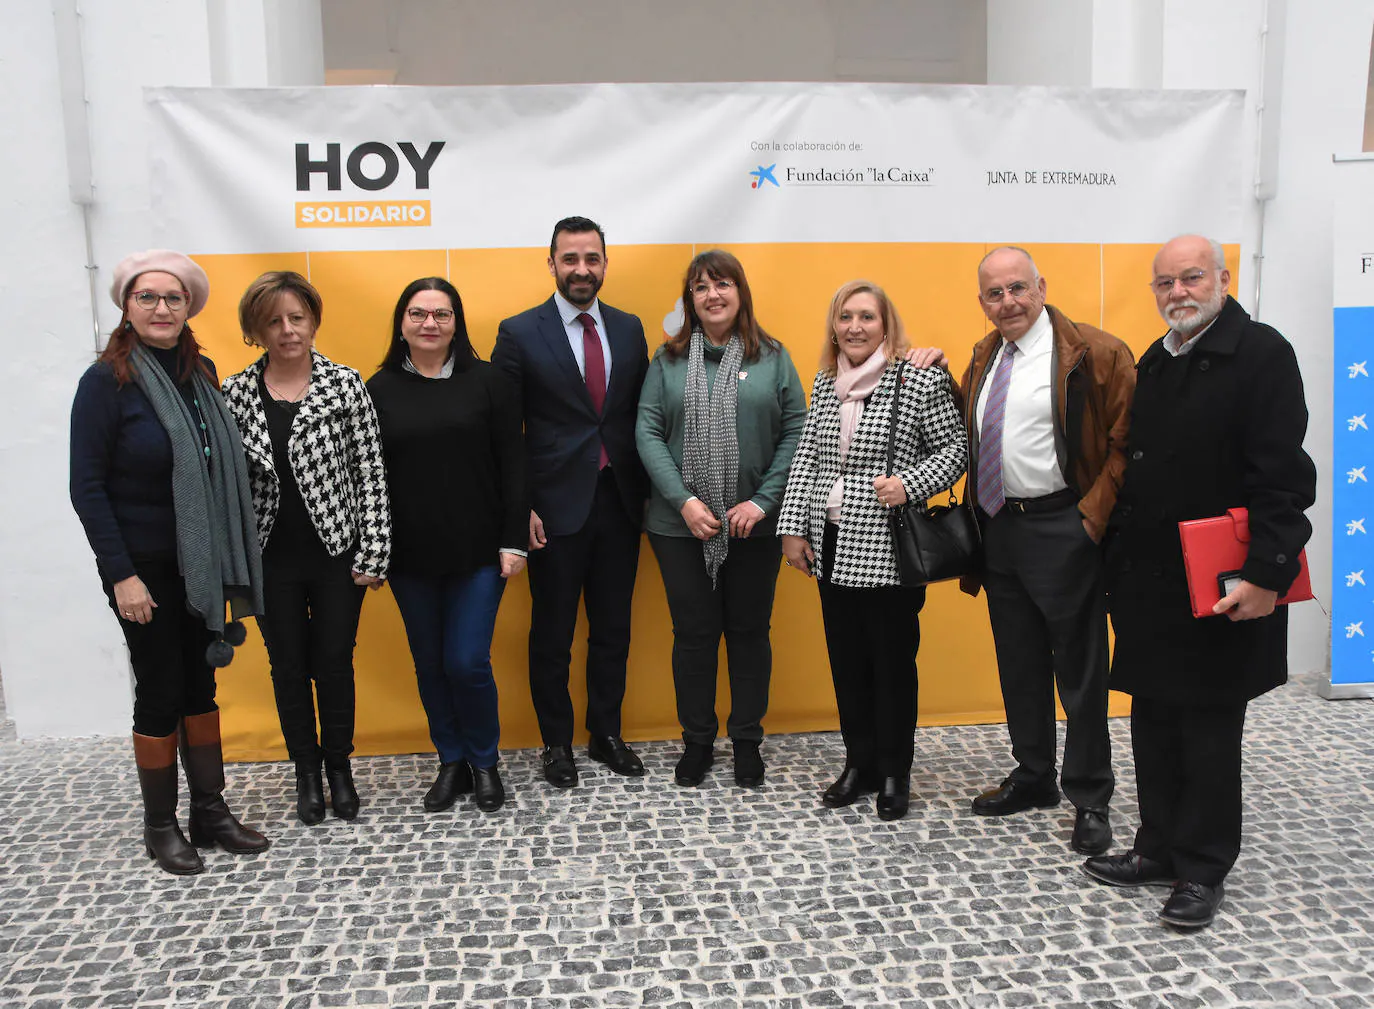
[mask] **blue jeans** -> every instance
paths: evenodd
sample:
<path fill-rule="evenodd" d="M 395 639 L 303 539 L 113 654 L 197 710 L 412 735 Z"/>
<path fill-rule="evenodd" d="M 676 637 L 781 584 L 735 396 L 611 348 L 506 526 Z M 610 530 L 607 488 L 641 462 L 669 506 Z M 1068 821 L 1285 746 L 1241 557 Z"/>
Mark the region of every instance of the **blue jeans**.
<path fill-rule="evenodd" d="M 505 585 L 498 566 L 489 566 L 467 575 L 439 576 L 393 574 L 389 581 L 404 623 L 415 666 L 419 692 L 427 716 L 432 740 L 442 763 L 465 761 L 477 768 L 490 768 L 498 763 L 499 723 L 498 695 L 489 658 L 498 608 Z"/>

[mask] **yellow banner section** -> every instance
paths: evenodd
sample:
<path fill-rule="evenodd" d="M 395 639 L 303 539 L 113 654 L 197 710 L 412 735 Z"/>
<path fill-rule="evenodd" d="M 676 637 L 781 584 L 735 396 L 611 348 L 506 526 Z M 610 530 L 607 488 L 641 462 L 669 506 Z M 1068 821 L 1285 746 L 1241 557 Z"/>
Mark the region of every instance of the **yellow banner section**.
<path fill-rule="evenodd" d="M 296 203 L 296 228 L 349 227 L 427 227 L 431 225 L 430 200 L 401 200 L 392 201 L 300 202 Z"/>
<path fill-rule="evenodd" d="M 553 293 L 544 249 L 425 250 L 197 256 L 211 279 L 212 297 L 195 330 L 224 377 L 241 369 L 259 354 L 241 341 L 235 312 L 241 291 L 263 270 L 292 269 L 308 276 L 324 297 L 324 315 L 316 346 L 324 354 L 371 377 L 387 349 L 395 300 L 411 279 L 443 275 L 460 290 L 473 346 L 488 359 L 499 321 L 546 299 Z M 977 301 L 976 264 L 996 243 L 819 243 L 728 245 L 745 267 L 760 324 L 788 347 L 808 391 L 826 333 L 826 311 L 833 292 L 847 280 L 863 276 L 885 287 L 902 315 L 912 345 L 943 347 L 957 380 L 988 326 Z M 952 582 L 931 587 L 921 618 L 919 724 L 930 725 L 1003 721 L 1004 714 L 985 599 L 963 595 Z M 1046 280 L 1049 301 L 1072 319 L 1100 327 L 1122 338 L 1138 356 L 1164 331 L 1149 286 L 1154 245 L 1026 244 Z M 431 751 L 403 626 L 389 589 L 367 593 L 355 651 L 358 754 Z M 773 673 L 766 729 L 770 733 L 836 729 L 838 724 L 815 583 L 786 567 L 780 573 L 772 627 Z M 671 669 L 672 625 L 656 560 L 644 543 L 635 593 L 623 735 L 632 740 L 675 738 L 679 735 Z M 285 757 L 261 636 L 251 626 L 248 642 L 218 678 L 227 756 L 242 760 L 277 760 Z M 680 294 L 683 270 L 701 245 L 611 246 L 603 300 L 641 317 L 652 350 L 662 336 L 662 321 Z M 523 575 L 507 586 L 491 650 L 499 697 L 504 748 L 539 746 L 527 675 L 530 598 Z M 571 692 L 579 714 L 585 706 L 586 623 L 582 618 L 572 648 Z M 729 704 L 723 645 L 718 707 L 724 723 Z M 1233 278 L 1238 275 L 1239 246 L 1225 249 Z M 1128 712 L 1128 697 L 1112 695 L 1111 714 Z"/>

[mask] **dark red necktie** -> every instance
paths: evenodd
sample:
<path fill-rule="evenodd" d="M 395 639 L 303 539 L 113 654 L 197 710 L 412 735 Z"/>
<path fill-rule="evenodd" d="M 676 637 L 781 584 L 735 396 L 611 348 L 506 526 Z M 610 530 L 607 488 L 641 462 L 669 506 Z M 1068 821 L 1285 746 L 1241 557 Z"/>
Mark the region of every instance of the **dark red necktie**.
<path fill-rule="evenodd" d="M 591 402 L 599 417 L 603 412 L 606 394 L 606 379 L 605 360 L 598 331 L 594 319 L 587 313 L 581 313 L 577 317 L 583 328 L 584 376 Z M 603 442 L 600 449 L 599 469 L 604 468 L 608 465 L 609 459 Z"/>

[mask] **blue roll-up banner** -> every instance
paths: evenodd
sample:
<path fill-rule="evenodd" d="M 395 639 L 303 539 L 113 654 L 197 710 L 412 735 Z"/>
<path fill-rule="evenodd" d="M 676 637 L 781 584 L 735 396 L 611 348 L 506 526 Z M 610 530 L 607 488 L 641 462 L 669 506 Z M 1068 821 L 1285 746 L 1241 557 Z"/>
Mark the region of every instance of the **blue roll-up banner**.
<path fill-rule="evenodd" d="M 1330 681 L 1323 693 L 1330 698 L 1374 697 L 1374 488 L 1374 435 L 1369 428 L 1374 422 L 1374 155 L 1335 160 L 1334 269 L 1332 532 L 1332 639 Z"/>

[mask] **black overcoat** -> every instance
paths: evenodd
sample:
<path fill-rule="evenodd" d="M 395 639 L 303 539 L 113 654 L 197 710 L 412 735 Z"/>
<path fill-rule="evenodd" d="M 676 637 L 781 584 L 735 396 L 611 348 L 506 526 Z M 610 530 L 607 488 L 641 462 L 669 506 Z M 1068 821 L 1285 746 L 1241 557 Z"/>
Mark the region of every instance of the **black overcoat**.
<path fill-rule="evenodd" d="M 1315 465 L 1302 447 L 1308 419 L 1301 376 L 1292 346 L 1274 329 L 1255 321 L 1231 298 L 1189 354 L 1174 359 L 1157 340 L 1138 361 L 1124 481 L 1109 523 L 1106 554 L 1109 603 L 1116 639 L 1110 687 L 1135 695 L 1173 703 L 1210 704 L 1246 702 L 1287 680 L 1287 611 L 1279 606 L 1271 617 L 1233 622 L 1224 616 L 1197 619 L 1191 615 L 1177 522 L 1222 515 L 1232 506 L 1249 508 L 1252 543 L 1242 573 L 1251 583 L 1283 593 L 1297 576 L 1299 554 L 1312 532 L 1304 512 L 1315 501 Z"/>

